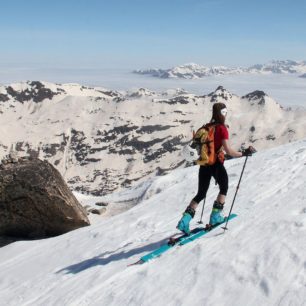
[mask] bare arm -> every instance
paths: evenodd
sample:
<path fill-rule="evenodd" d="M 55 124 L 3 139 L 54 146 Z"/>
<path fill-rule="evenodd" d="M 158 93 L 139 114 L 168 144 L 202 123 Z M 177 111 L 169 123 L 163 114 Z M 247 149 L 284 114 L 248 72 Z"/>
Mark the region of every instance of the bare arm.
<path fill-rule="evenodd" d="M 222 142 L 223 147 L 226 153 L 231 156 L 234 157 L 241 157 L 243 156 L 241 152 L 236 151 L 231 148 L 228 142 L 228 140 L 223 139 Z"/>

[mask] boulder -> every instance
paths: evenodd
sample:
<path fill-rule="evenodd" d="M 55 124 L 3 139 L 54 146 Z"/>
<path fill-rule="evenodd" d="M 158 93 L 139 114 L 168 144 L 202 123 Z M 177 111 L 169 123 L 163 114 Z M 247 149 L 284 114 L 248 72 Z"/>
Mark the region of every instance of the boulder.
<path fill-rule="evenodd" d="M 39 238 L 59 235 L 67 232 L 90 224 L 87 215 L 86 210 L 82 207 L 68 187 L 61 175 L 51 164 L 46 161 L 42 161 L 36 158 L 22 158 L 24 159 L 11 160 L 7 159 L 0 165 L 0 235 L 28 238 Z"/>

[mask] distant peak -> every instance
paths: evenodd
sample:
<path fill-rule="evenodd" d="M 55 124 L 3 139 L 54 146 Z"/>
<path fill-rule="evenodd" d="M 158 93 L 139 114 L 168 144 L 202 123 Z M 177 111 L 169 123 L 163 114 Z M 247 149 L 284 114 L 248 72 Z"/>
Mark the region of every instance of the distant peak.
<path fill-rule="evenodd" d="M 216 90 L 215 91 L 215 92 L 220 91 L 226 91 L 226 89 L 222 86 L 218 86 Z"/>
<path fill-rule="evenodd" d="M 5 89 L 7 98 L 12 98 L 16 101 L 23 103 L 31 100 L 36 103 L 40 102 L 46 99 L 52 100 L 54 96 L 61 94 L 66 92 L 62 89 L 57 87 L 55 84 L 38 81 L 29 81 L 25 82 L 15 83 L 4 87 Z M 4 97 L 1 98 L 4 100 Z"/>
<path fill-rule="evenodd" d="M 242 98 L 255 99 L 259 99 L 263 97 L 268 96 L 264 91 L 257 90 L 255 91 L 254 91 L 242 97 Z"/>
<path fill-rule="evenodd" d="M 263 91 L 257 90 L 256 90 L 242 97 L 242 99 L 246 99 L 250 101 L 258 101 L 259 106 L 260 105 L 264 105 L 265 103 L 265 98 L 269 96 Z"/>
<path fill-rule="evenodd" d="M 269 62 L 264 64 L 257 64 L 247 68 L 239 67 L 228 67 L 220 65 L 212 66 L 211 67 L 198 64 L 191 62 L 176 66 L 169 69 L 155 69 L 137 70 L 133 72 L 136 73 L 145 75 L 149 75 L 163 79 L 168 78 L 173 78 L 194 79 L 203 78 L 211 76 L 222 75 L 232 75 L 246 73 L 258 74 L 267 73 L 283 74 L 294 73 L 306 73 L 306 61 L 282 60 L 273 60 Z"/>
<path fill-rule="evenodd" d="M 134 91 L 129 93 L 129 97 L 134 97 L 136 98 L 146 96 L 150 96 L 155 95 L 155 92 L 148 90 L 150 89 L 144 88 L 140 88 Z"/>
<path fill-rule="evenodd" d="M 231 93 L 222 86 L 218 86 L 216 90 L 215 91 L 210 93 L 208 96 L 211 97 L 211 101 L 212 103 L 217 102 L 224 102 L 224 100 L 227 101 L 232 99 L 233 95 L 232 93 Z"/>

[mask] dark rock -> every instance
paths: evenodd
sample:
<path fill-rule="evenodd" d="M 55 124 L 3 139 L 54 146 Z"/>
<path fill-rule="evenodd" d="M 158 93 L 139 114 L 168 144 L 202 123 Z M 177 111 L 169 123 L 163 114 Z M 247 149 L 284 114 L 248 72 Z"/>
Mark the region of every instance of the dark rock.
<path fill-rule="evenodd" d="M 42 150 L 45 154 L 45 157 L 48 158 L 55 156 L 60 147 L 60 144 L 55 144 L 49 143 L 51 144 L 44 145 L 42 146 Z"/>
<path fill-rule="evenodd" d="M 113 129 L 106 131 L 101 132 L 100 130 L 97 131 L 97 135 L 99 136 L 103 136 L 103 137 L 95 139 L 95 143 L 106 143 L 110 141 L 115 140 L 120 136 L 118 135 L 126 134 L 138 129 L 140 127 L 136 126 L 130 126 L 127 124 L 128 125 L 118 126 L 113 128 Z"/>
<path fill-rule="evenodd" d="M 266 140 L 272 140 L 273 141 L 277 138 L 272 134 L 266 136 Z"/>
<path fill-rule="evenodd" d="M 107 168 L 102 171 L 100 170 L 94 170 L 92 174 L 92 179 L 87 179 L 87 183 L 85 186 L 83 181 L 81 180 L 79 176 L 74 177 L 67 182 L 72 185 L 74 190 L 84 194 L 89 194 L 96 196 L 102 196 L 110 193 L 114 191 L 118 188 L 120 183 L 123 179 L 122 180 L 123 174 L 122 176 L 116 172 L 111 169 Z M 89 184 L 96 181 L 100 182 L 98 186 L 95 189 Z M 117 181 L 109 179 L 115 177 L 119 180 Z"/>
<path fill-rule="evenodd" d="M 126 178 L 121 184 L 121 186 L 125 188 L 131 186 L 131 184 L 138 181 L 144 177 L 146 176 L 144 174 L 143 176 L 132 179 L 130 179 Z"/>
<path fill-rule="evenodd" d="M 149 126 L 144 126 L 140 128 L 136 131 L 136 133 L 141 134 L 151 134 L 155 132 L 163 131 L 171 128 L 176 126 L 166 125 L 147 125 Z"/>
<path fill-rule="evenodd" d="M 218 102 L 220 98 L 227 101 L 232 98 L 232 94 L 227 91 L 223 86 L 219 86 L 215 91 L 209 94 L 208 93 L 208 97 L 210 97 L 210 101 L 213 103 Z"/>
<path fill-rule="evenodd" d="M 190 120 L 176 120 L 173 122 L 177 122 L 181 124 L 188 124 L 192 121 Z"/>
<path fill-rule="evenodd" d="M 113 154 L 121 154 L 119 155 L 126 154 L 133 154 L 137 151 L 139 152 L 143 152 L 147 150 L 156 144 L 164 142 L 168 137 L 162 138 L 164 139 L 157 138 L 150 141 L 142 141 L 138 139 L 140 137 L 136 137 L 129 139 L 129 135 L 126 135 L 114 143 L 114 146 L 117 148 L 111 147 L 109 148 L 109 152 Z"/>
<path fill-rule="evenodd" d="M 140 98 L 144 96 L 150 96 L 155 94 L 155 93 L 150 91 L 147 89 L 143 88 L 139 88 L 137 91 L 133 92 L 130 94 L 129 95 L 130 98 Z"/>
<path fill-rule="evenodd" d="M 0 248 L 14 242 L 20 240 L 15 238 L 16 237 L 4 236 L 0 236 Z"/>
<path fill-rule="evenodd" d="M 74 154 L 76 159 L 80 164 L 81 165 L 85 165 L 89 163 L 85 161 L 85 160 L 89 153 L 91 148 L 86 142 L 86 137 L 83 131 L 78 131 L 74 129 L 71 129 L 71 138 L 70 149 L 76 154 Z"/>
<path fill-rule="evenodd" d="M 185 162 L 185 160 L 182 161 L 176 164 L 169 168 L 165 168 L 157 167 L 157 172 L 156 174 L 157 176 L 161 176 L 167 174 L 173 170 L 178 168 L 182 166 Z"/>
<path fill-rule="evenodd" d="M 109 203 L 103 202 L 96 202 L 98 203 L 94 203 L 96 204 L 94 205 L 101 206 L 105 207 L 109 205 Z"/>
<path fill-rule="evenodd" d="M 288 135 L 292 135 L 296 133 L 296 131 L 290 128 L 287 128 L 282 134 L 282 136 Z"/>
<path fill-rule="evenodd" d="M 89 152 L 91 154 L 95 154 L 93 153 L 100 152 L 106 150 L 107 150 L 108 147 L 106 146 L 99 148 L 91 148 Z M 97 143 L 96 140 L 95 143 Z"/>
<path fill-rule="evenodd" d="M 143 157 L 143 162 L 146 163 L 160 159 L 164 154 L 169 153 L 180 150 L 185 143 L 181 141 L 183 137 L 180 135 L 181 136 L 177 136 L 169 140 L 162 143 L 162 148 L 160 148 L 151 152 L 145 154 L 144 159 Z"/>
<path fill-rule="evenodd" d="M 127 124 L 128 125 L 119 126 L 115 127 L 111 130 L 108 131 L 103 134 L 105 136 L 113 134 L 117 135 L 122 134 L 124 134 L 130 132 L 139 128 L 138 126 L 130 126 Z"/>
<path fill-rule="evenodd" d="M 5 102 L 9 100 L 8 96 L 4 94 L 0 94 L 0 102 Z"/>
<path fill-rule="evenodd" d="M 250 101 L 254 101 L 258 102 L 259 105 L 264 105 L 265 103 L 265 97 L 267 97 L 266 93 L 262 91 L 257 90 L 255 91 L 250 93 L 242 97 L 242 99 L 248 99 Z"/>
<path fill-rule="evenodd" d="M 60 174 L 49 162 L 36 159 L 25 159 L 25 158 L 16 163 L 10 163 L 5 165 L 1 165 L 0 176 L 0 235 L 3 235 L 28 238 L 39 238 L 58 235 L 90 224 L 85 211 L 74 196 L 63 179 Z"/>
<path fill-rule="evenodd" d="M 182 143 L 183 135 L 179 135 L 179 136 L 174 137 L 170 140 L 167 141 L 162 144 L 163 149 L 168 152 L 170 152 L 170 153 L 174 151 L 181 150 L 181 146 L 185 143 Z"/>
<path fill-rule="evenodd" d="M 114 102 L 119 103 L 126 100 L 124 99 L 126 98 L 120 97 L 115 97 L 113 100 Z"/>
<path fill-rule="evenodd" d="M 136 153 L 136 150 L 134 149 L 130 150 L 132 149 L 123 149 L 119 151 L 119 152 L 114 149 L 110 150 L 111 153 L 113 153 L 121 155 L 132 155 Z"/>
<path fill-rule="evenodd" d="M 121 95 L 117 92 L 113 91 L 107 91 L 97 90 L 98 92 L 102 92 L 101 93 L 110 97 L 118 97 Z"/>
<path fill-rule="evenodd" d="M 90 213 L 95 214 L 101 215 L 102 214 L 106 212 L 106 208 L 104 207 L 100 209 L 94 209 L 96 208 L 88 210 Z"/>
<path fill-rule="evenodd" d="M 33 149 L 29 143 L 25 142 L 17 142 L 15 145 L 15 150 L 18 152 L 26 152 L 26 155 L 31 157 L 32 158 L 37 158 L 39 157 L 40 149 L 39 147 L 38 150 Z M 47 155 L 46 157 L 48 157 Z"/>
<path fill-rule="evenodd" d="M 157 100 L 157 103 L 165 103 L 170 105 L 183 104 L 187 104 L 191 102 L 192 100 L 194 103 L 195 99 L 190 99 L 189 97 L 183 96 L 178 96 L 170 99 L 162 100 Z"/>
<path fill-rule="evenodd" d="M 156 144 L 163 142 L 168 137 L 164 138 L 158 138 L 148 141 L 142 141 L 138 140 L 138 137 L 136 137 L 122 144 L 124 144 L 127 146 L 131 146 L 131 147 L 140 152 L 142 152 L 146 149 L 150 148 Z"/>
<path fill-rule="evenodd" d="M 54 96 L 66 92 L 62 89 L 57 88 L 57 92 L 50 91 L 52 90 L 50 89 L 45 87 L 45 85 L 40 82 L 32 81 L 34 82 L 27 83 L 30 85 L 30 89 L 19 91 L 14 90 L 10 85 L 6 89 L 8 95 L 9 95 L 19 102 L 24 103 L 24 102 L 32 100 L 37 103 L 47 99 L 51 100 Z"/>

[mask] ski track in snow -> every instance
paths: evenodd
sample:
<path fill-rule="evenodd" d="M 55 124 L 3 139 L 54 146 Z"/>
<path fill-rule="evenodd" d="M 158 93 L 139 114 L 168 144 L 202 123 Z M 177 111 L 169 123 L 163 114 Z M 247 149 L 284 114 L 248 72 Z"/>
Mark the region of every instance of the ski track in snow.
<path fill-rule="evenodd" d="M 229 230 L 223 234 L 223 229 L 216 229 L 198 240 L 182 247 L 173 248 L 162 256 L 145 264 L 128 267 L 142 256 L 156 248 L 175 232 L 175 227 L 182 213 L 197 189 L 197 167 L 175 170 L 169 175 L 152 179 L 142 203 L 127 211 L 108 219 L 101 219 L 91 226 L 46 240 L 15 242 L 0 249 L 0 305 L 176 305 L 306 305 L 306 139 L 258 153 L 249 158 L 233 211 L 239 216 L 229 223 Z M 225 212 L 229 211 L 245 158 L 227 161 L 225 165 L 230 176 L 230 185 Z M 212 180 L 208 195 L 203 220 L 208 220 L 212 204 L 218 190 Z M 201 214 L 201 205 L 191 225 L 195 226 Z"/>

